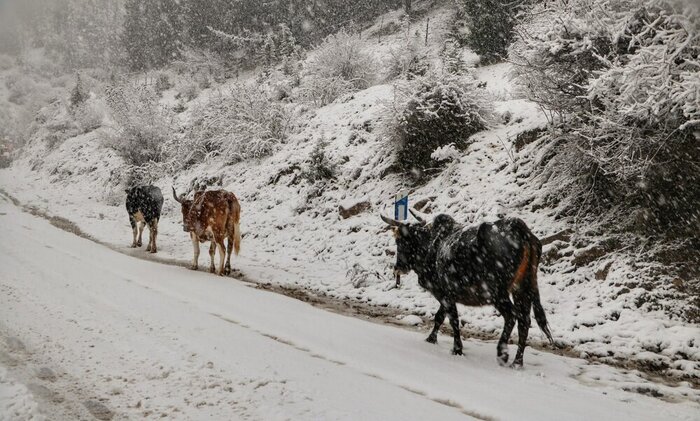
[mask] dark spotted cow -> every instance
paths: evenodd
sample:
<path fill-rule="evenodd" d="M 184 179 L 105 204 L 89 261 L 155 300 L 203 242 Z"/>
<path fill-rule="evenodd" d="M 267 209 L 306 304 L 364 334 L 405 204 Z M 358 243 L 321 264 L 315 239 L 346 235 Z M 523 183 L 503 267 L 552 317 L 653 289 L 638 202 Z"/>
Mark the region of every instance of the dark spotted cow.
<path fill-rule="evenodd" d="M 157 253 L 157 248 L 156 243 L 158 222 L 160 218 L 164 199 L 160 189 L 158 187 L 147 185 L 149 186 L 136 186 L 126 190 L 126 208 L 128 213 L 133 235 L 133 239 L 131 247 L 140 247 L 142 244 L 142 234 L 146 224 L 149 228 L 149 242 L 146 250 L 152 253 Z"/>
<path fill-rule="evenodd" d="M 553 341 L 540 300 L 537 282 L 537 273 L 541 252 L 541 243 L 521 219 L 510 218 L 465 229 L 448 215 L 438 215 L 429 225 L 412 211 L 419 223 L 411 224 L 395 221 L 382 215 L 382 220 L 393 227 L 397 248 L 395 270 L 397 276 L 413 271 L 417 274 L 419 284 L 436 298 L 441 305 L 435 316 L 434 328 L 426 340 L 431 343 L 436 343 L 439 329 L 447 314 L 453 331 L 454 340 L 453 353 L 462 355 L 462 343 L 459 331 L 460 327 L 456 303 L 471 306 L 494 305 L 506 322 L 497 347 L 498 363 L 505 364 L 508 360 L 507 344 L 516 321 L 518 322 L 518 349 L 513 363 L 513 367 L 521 367 L 530 324 L 530 312 L 533 307 L 536 322 L 552 344 Z"/>

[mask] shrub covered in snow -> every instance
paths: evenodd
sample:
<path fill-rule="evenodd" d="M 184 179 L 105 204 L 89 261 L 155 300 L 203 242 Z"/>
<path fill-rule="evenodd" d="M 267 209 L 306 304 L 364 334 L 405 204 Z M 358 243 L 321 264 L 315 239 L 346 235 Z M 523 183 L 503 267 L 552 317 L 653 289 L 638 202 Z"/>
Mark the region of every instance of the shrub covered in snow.
<path fill-rule="evenodd" d="M 155 87 L 155 91 L 159 94 L 169 89 L 173 86 L 167 73 L 159 72 L 156 78 Z"/>
<path fill-rule="evenodd" d="M 105 93 L 111 117 L 114 122 L 114 134 L 106 144 L 112 148 L 129 164 L 137 167 L 153 162 L 159 162 L 164 160 L 163 144 L 172 136 L 170 120 L 166 110 L 159 105 L 157 96 L 153 90 L 146 86 L 127 83 L 108 87 Z"/>
<path fill-rule="evenodd" d="M 469 67 L 463 55 L 463 50 L 457 41 L 453 39 L 445 42 L 441 55 L 444 70 L 450 73 L 456 74 L 460 74 L 468 71 Z"/>
<path fill-rule="evenodd" d="M 335 178 L 336 166 L 328 157 L 326 150 L 328 143 L 321 138 L 316 144 L 309 156 L 306 167 L 303 171 L 302 176 L 310 182 L 313 183 L 320 181 L 333 179 Z"/>
<path fill-rule="evenodd" d="M 328 36 L 323 42 L 307 60 L 304 65 L 300 92 L 302 97 L 317 105 L 325 105 L 344 93 L 366 88 L 371 85 L 374 78 L 375 64 L 372 58 L 361 49 L 363 45 L 359 37 L 342 30 L 336 34 Z"/>
<path fill-rule="evenodd" d="M 229 92 L 213 96 L 193 113 L 192 128 L 187 136 L 188 140 L 204 158 L 208 156 L 221 156 L 229 163 L 267 156 L 274 152 L 278 145 L 285 141 L 290 117 L 283 105 L 270 100 L 262 89 L 256 86 L 244 84 L 233 85 Z"/>
<path fill-rule="evenodd" d="M 458 160 L 460 155 L 460 151 L 456 148 L 454 144 L 450 143 L 452 144 L 445 145 L 438 148 L 430 155 L 432 159 L 439 162 L 446 161 Z"/>
<path fill-rule="evenodd" d="M 230 61 L 242 67 L 254 67 L 261 64 L 269 67 L 287 58 L 295 56 L 299 51 L 299 47 L 295 38 L 288 26 L 284 24 L 279 24 L 266 33 L 262 33 L 245 28 L 235 34 L 229 33 L 210 27 L 207 28 L 213 36 L 219 40 L 223 54 Z"/>
<path fill-rule="evenodd" d="M 385 64 L 386 69 L 384 75 L 385 80 L 390 80 L 399 77 L 410 79 L 416 76 L 424 76 L 427 72 L 429 68 L 428 55 L 428 48 L 419 42 L 413 40 L 402 44 L 400 47 L 389 50 L 388 60 Z"/>
<path fill-rule="evenodd" d="M 590 77 L 604 65 L 601 56 L 609 54 L 612 48 L 612 22 L 598 24 L 592 15 L 586 12 L 586 4 L 597 0 L 578 0 L 567 3 L 555 1 L 553 7 L 535 6 L 524 22 L 515 28 L 519 36 L 508 50 L 509 58 L 514 64 L 514 73 L 525 96 L 550 112 L 561 116 L 567 113 L 581 112 L 589 108 L 589 103 L 586 99 L 586 86 Z"/>
<path fill-rule="evenodd" d="M 437 149 L 451 144 L 460 151 L 467 147 L 471 135 L 486 128 L 492 113 L 492 104 L 487 94 L 471 76 L 439 75 L 432 74 L 397 86 L 395 103 L 386 108 L 382 130 L 383 135 L 397 144 L 398 148 L 395 165 L 400 171 L 410 171 L 419 179 L 426 170 L 438 167 L 442 164 L 431 156 Z"/>
<path fill-rule="evenodd" d="M 595 202 L 610 210 L 625 205 L 619 215 L 625 218 L 625 226 L 637 229 L 661 228 L 666 233 L 695 231 L 700 218 L 700 151 L 695 133 L 700 127 L 700 60 L 700 12 L 696 6 L 671 0 L 587 0 L 549 2 L 547 9 L 537 9 L 518 32 L 524 35 L 511 49 L 511 57 L 519 66 L 518 77 L 526 93 L 546 109 L 552 110 L 568 123 L 559 125 L 560 139 L 565 144 L 554 161 L 581 169 L 570 180 L 581 185 L 572 192 L 579 197 L 581 190 L 596 195 Z M 630 207 L 638 208 L 638 212 L 630 212 Z"/>
<path fill-rule="evenodd" d="M 76 123 L 82 133 L 86 133 L 94 130 L 98 128 L 102 125 L 103 117 L 103 112 L 100 105 L 98 104 L 96 100 L 89 99 L 72 108 L 72 113 Z"/>
<path fill-rule="evenodd" d="M 199 86 L 195 83 L 188 83 L 183 85 L 178 88 L 178 93 L 175 97 L 180 98 L 187 102 L 191 101 L 197 97 L 200 91 Z"/>

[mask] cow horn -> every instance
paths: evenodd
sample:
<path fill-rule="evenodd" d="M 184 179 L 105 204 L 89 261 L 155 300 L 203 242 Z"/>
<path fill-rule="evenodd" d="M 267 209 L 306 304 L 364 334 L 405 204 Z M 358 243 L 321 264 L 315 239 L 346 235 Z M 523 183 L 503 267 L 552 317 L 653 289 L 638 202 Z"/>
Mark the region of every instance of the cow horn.
<path fill-rule="evenodd" d="M 387 217 L 382 214 L 380 214 L 381 219 L 387 224 L 391 226 L 392 226 L 400 227 L 404 225 L 400 222 L 393 219 Z"/>
<path fill-rule="evenodd" d="M 418 222 L 422 225 L 426 225 L 428 223 L 422 217 L 417 214 L 413 209 L 409 209 L 409 211 Z"/>
<path fill-rule="evenodd" d="M 182 203 L 182 199 L 177 197 L 176 190 L 175 191 L 174 187 L 172 187 L 173 195 L 174 199 L 179 203 Z"/>

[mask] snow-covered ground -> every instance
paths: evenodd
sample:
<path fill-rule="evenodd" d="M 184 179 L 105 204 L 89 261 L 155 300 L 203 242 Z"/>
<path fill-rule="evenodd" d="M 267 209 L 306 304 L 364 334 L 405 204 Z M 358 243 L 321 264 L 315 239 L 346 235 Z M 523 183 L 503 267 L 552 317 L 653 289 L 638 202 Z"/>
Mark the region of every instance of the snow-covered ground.
<path fill-rule="evenodd" d="M 530 350 L 523 370 L 517 371 L 496 365 L 494 342 L 466 341 L 464 358 L 450 355 L 451 338 L 441 336 L 437 347 L 423 341 L 423 334 L 326 312 L 294 299 L 255 289 L 240 281 L 136 259 L 53 227 L 47 220 L 24 213 L 2 195 L 0 205 L 3 234 L 0 240 L 0 387 L 1 418 L 11 420 L 96 418 L 101 419 L 358 419 L 406 420 L 413 419 L 579 419 L 696 420 L 700 405 L 688 399 L 673 403 L 624 390 L 658 390 L 659 386 L 606 366 Z"/>

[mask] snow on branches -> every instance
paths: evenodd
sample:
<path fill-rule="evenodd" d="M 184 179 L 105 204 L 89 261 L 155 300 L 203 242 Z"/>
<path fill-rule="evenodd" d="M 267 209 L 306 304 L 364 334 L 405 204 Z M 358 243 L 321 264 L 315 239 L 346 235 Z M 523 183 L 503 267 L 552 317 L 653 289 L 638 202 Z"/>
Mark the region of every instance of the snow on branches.
<path fill-rule="evenodd" d="M 267 156 L 274 152 L 276 147 L 285 140 L 290 117 L 283 105 L 272 101 L 256 86 L 245 84 L 237 84 L 232 87 L 230 92 L 213 96 L 193 114 L 192 128 L 186 137 L 190 143 L 203 153 L 205 158 L 209 156 L 223 156 L 228 163 Z"/>
<path fill-rule="evenodd" d="M 670 0 L 558 0 L 533 7 L 528 16 L 516 29 L 518 37 L 508 52 L 523 93 L 548 112 L 552 121 L 578 153 L 569 156 L 593 162 L 588 167 L 617 184 L 623 195 L 634 196 L 637 190 L 642 191 L 644 206 L 661 208 L 668 205 L 668 200 L 656 198 L 649 191 L 673 187 L 683 194 L 675 201 L 674 210 L 683 207 L 690 210 L 698 199 L 694 192 L 698 179 L 700 155 L 695 134 L 700 128 L 700 8 L 687 2 Z"/>

